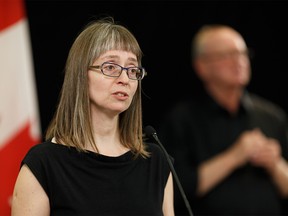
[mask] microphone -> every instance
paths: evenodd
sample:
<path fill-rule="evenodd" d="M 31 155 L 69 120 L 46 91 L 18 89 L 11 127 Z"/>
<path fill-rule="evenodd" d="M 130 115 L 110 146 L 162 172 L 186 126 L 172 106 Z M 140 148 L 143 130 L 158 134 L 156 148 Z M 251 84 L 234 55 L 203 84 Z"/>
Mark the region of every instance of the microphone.
<path fill-rule="evenodd" d="M 165 156 L 167 160 L 171 170 L 173 176 L 178 187 L 182 197 L 185 203 L 185 204 L 190 216 L 194 216 L 193 215 L 191 208 L 184 191 L 178 177 L 171 160 L 169 155 L 164 147 L 160 141 L 157 135 L 156 131 L 153 127 L 148 125 L 148 126 L 145 127 L 145 133 L 148 137 L 152 138 L 157 142 L 164 153 Z"/>

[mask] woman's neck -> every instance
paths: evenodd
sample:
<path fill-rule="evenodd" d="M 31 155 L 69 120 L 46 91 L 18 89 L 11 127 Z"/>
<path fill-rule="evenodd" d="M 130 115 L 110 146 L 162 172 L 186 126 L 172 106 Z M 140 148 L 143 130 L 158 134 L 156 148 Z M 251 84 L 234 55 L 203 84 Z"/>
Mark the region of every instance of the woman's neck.
<path fill-rule="evenodd" d="M 128 151 L 130 150 L 127 148 L 121 143 L 120 138 L 120 134 L 118 126 L 118 121 L 119 117 L 118 115 L 114 118 L 106 118 L 106 119 L 102 116 L 103 117 L 94 118 L 94 121 L 92 122 L 93 128 L 93 136 L 98 150 L 97 154 L 98 153 L 108 156 L 119 156 Z M 88 147 L 87 145 L 87 150 L 94 151 L 95 151 L 92 146 L 93 145 L 89 145 Z"/>

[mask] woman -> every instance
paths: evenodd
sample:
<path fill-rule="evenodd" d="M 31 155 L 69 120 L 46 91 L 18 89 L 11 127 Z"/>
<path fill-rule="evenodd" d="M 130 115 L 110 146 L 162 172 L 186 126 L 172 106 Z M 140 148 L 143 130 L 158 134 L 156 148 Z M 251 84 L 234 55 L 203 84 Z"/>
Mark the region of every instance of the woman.
<path fill-rule="evenodd" d="M 46 135 L 46 141 L 31 148 L 21 163 L 21 169 L 15 185 L 12 204 L 12 216 L 55 215 L 162 215 L 168 216 L 174 215 L 173 198 L 173 182 L 169 167 L 159 147 L 154 144 L 146 143 L 142 138 L 141 81 L 147 72 L 141 66 L 142 52 L 137 41 L 131 32 L 123 26 L 114 23 L 112 19 L 102 19 L 89 24 L 79 35 L 72 46 L 66 63 L 65 76 L 60 99 L 55 115 L 48 128 Z"/>

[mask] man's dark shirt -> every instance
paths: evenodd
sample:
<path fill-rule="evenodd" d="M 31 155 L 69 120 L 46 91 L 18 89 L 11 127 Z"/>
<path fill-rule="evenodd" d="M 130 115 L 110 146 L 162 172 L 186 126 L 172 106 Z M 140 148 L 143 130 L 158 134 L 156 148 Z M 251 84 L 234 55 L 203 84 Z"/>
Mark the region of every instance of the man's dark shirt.
<path fill-rule="evenodd" d="M 241 105 L 238 113 L 233 116 L 215 102 L 212 98 L 207 95 L 193 100 L 180 103 L 170 112 L 162 127 L 160 127 L 159 136 L 163 143 L 166 147 L 168 152 L 175 160 L 175 169 L 178 175 L 190 204 L 195 215 L 251 215 L 281 215 L 282 211 L 282 201 L 275 185 L 272 181 L 270 177 L 263 168 L 257 168 L 248 164 L 236 170 L 215 187 L 202 198 L 197 198 L 196 193 L 197 181 L 198 177 L 196 172 L 198 165 L 229 148 L 236 140 L 242 132 L 255 128 L 259 128 L 267 136 L 279 140 L 282 148 L 282 153 L 285 158 L 288 158 L 286 115 L 281 108 L 264 99 L 246 92 L 241 101 Z M 182 198 L 177 190 L 177 185 L 175 185 L 175 205 L 176 215 L 183 215 L 187 212 Z"/>

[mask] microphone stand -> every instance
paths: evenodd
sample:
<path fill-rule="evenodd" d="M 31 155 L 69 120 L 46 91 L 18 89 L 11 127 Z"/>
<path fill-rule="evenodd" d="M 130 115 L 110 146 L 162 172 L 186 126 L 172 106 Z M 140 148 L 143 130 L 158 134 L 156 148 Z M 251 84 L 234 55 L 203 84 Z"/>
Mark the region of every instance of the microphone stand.
<path fill-rule="evenodd" d="M 184 191 L 178 177 L 173 165 L 170 159 L 170 157 L 169 155 L 162 144 L 158 138 L 158 137 L 155 131 L 150 134 L 153 136 L 153 137 L 157 142 L 161 148 L 164 153 L 170 167 L 172 173 L 174 177 L 176 183 L 178 187 L 182 197 L 185 203 L 187 209 L 189 213 L 189 216 L 193 216 L 193 214 L 191 208 Z"/>

